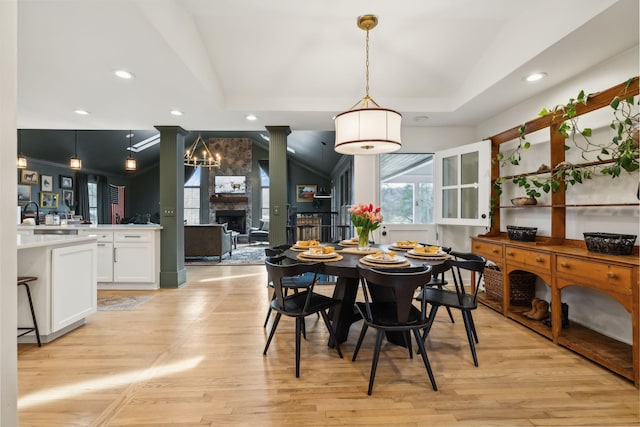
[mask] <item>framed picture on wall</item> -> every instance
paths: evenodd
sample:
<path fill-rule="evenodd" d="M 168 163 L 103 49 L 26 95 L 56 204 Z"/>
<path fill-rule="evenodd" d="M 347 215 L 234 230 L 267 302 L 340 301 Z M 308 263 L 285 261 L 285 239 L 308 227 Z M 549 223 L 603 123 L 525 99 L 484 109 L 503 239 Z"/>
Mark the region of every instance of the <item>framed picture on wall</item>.
<path fill-rule="evenodd" d="M 73 181 L 72 177 L 60 175 L 60 188 L 63 189 L 72 189 L 73 187 Z"/>
<path fill-rule="evenodd" d="M 52 192 L 53 190 L 53 180 L 52 176 L 46 175 L 41 175 L 41 191 Z"/>
<path fill-rule="evenodd" d="M 74 204 L 74 191 L 72 190 L 62 190 L 62 192 L 63 204 L 69 207 L 70 209 Z"/>
<path fill-rule="evenodd" d="M 58 193 L 50 192 L 40 192 L 40 207 L 43 208 L 47 209 L 52 208 L 58 208 L 58 198 L 59 194 Z"/>
<path fill-rule="evenodd" d="M 31 201 L 31 186 L 27 185 L 18 185 L 17 199 L 19 207 L 20 206 L 24 206 L 27 202 Z"/>
<path fill-rule="evenodd" d="M 306 184 L 300 185 L 296 185 L 296 202 L 312 202 L 315 194 L 317 191 L 317 185 L 310 185 Z"/>
<path fill-rule="evenodd" d="M 32 185 L 34 184 L 38 184 L 38 181 L 39 175 L 37 171 L 29 170 L 25 169 L 21 169 L 20 174 L 20 184 L 28 184 Z"/>

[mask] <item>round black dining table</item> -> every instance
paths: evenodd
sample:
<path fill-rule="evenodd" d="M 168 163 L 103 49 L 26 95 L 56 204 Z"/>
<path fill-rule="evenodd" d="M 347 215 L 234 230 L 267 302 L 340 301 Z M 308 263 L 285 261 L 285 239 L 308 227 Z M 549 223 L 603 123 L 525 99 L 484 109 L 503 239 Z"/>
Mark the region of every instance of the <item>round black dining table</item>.
<path fill-rule="evenodd" d="M 301 253 L 291 248 L 284 252 L 286 257 L 299 262 L 317 262 L 322 264 L 321 274 L 336 276 L 337 280 L 333 295 L 340 302 L 330 313 L 336 337 L 339 343 L 345 342 L 348 337 L 350 326 L 360 319 L 354 306 L 358 289 L 359 280 L 358 265 L 365 268 L 373 267 L 360 263 L 360 259 L 370 252 L 360 253 L 343 252 L 345 248 L 334 244 L 328 245 L 323 243 L 323 246 L 334 246 L 336 252 L 342 256 L 342 260 L 330 261 L 320 259 L 312 261 L 302 261 L 296 257 Z M 425 264 L 432 265 L 442 263 L 442 260 L 427 260 L 405 257 L 410 265 L 405 268 L 421 266 Z M 390 250 L 388 245 L 372 245 L 372 247 L 383 251 Z M 404 253 L 393 249 L 399 255 L 404 256 Z"/>

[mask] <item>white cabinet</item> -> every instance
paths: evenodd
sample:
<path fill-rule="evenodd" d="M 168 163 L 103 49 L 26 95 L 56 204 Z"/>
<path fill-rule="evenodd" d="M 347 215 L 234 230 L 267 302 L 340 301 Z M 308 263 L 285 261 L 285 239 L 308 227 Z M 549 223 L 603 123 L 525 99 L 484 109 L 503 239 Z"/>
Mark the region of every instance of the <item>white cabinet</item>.
<path fill-rule="evenodd" d="M 106 231 L 96 228 L 97 229 L 81 230 L 82 234 L 94 234 L 98 236 L 98 275 L 99 289 L 157 289 L 159 281 L 159 230 L 143 230 L 134 228 L 123 230 L 122 228 Z"/>
<path fill-rule="evenodd" d="M 97 310 L 97 300 L 96 273 L 97 253 L 95 243 L 56 248 L 52 250 L 51 277 L 51 331 L 56 332 L 84 318 Z"/>

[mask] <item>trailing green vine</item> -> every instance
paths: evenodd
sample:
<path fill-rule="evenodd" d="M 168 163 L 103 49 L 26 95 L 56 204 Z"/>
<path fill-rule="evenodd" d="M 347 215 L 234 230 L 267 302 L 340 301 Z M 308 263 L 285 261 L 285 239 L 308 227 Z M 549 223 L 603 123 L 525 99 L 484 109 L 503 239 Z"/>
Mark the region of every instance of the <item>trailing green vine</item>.
<path fill-rule="evenodd" d="M 596 143 L 592 142 L 593 130 L 587 127 L 583 128 L 579 127 L 577 107 L 581 104 L 586 105 L 591 95 L 587 95 L 581 90 L 576 98 L 570 98 L 566 105 L 557 105 L 549 110 L 543 107 L 538 116 L 552 115 L 552 120 L 561 117 L 562 121 L 557 132 L 565 138 L 564 150 L 578 149 L 585 162 L 589 160 L 588 154 L 595 154 L 598 161 L 614 160 L 613 162 L 602 165 L 576 165 L 566 162 L 562 162 L 550 168 L 543 164 L 536 173 L 550 173 L 547 177 L 524 175 L 512 177 L 511 181 L 522 188 L 529 197 L 541 197 L 540 191 L 547 193 L 556 192 L 562 187 L 566 190 L 569 186 L 583 183 L 597 174 L 608 175 L 616 179 L 623 170 L 629 173 L 639 170 L 637 136 L 640 119 L 640 113 L 637 107 L 640 103 L 628 92 L 635 79 L 631 78 L 625 82 L 622 93 L 611 101 L 610 106 L 613 111 L 613 118 L 610 127 L 614 132 L 612 139 L 606 143 Z M 519 165 L 522 158 L 522 152 L 529 149 L 531 145 L 526 139 L 526 128 L 524 124 L 519 127 L 519 136 L 518 145 L 507 155 L 501 152 L 495 157 L 502 167 L 506 164 Z M 494 189 L 499 196 L 502 192 L 502 185 L 507 179 L 502 177 L 494 181 Z"/>

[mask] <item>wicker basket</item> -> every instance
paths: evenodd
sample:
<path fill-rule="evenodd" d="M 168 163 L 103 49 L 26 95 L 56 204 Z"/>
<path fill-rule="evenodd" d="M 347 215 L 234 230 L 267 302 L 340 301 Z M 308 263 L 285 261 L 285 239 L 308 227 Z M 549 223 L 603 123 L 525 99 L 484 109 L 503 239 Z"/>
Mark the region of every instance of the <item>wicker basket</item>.
<path fill-rule="evenodd" d="M 535 291 L 536 275 L 526 272 L 519 271 L 509 273 L 510 287 L 510 304 L 515 305 L 523 305 L 528 306 L 535 295 Z M 500 301 L 503 301 L 503 274 L 497 266 L 486 266 L 483 274 L 485 285 L 485 291 L 487 295 Z"/>
<path fill-rule="evenodd" d="M 585 243 L 588 250 L 592 252 L 615 255 L 631 255 L 637 235 L 616 234 L 606 233 L 598 233 L 594 232 L 590 233 L 584 232 Z"/>
<path fill-rule="evenodd" d="M 535 242 L 537 231 L 537 227 L 523 227 L 513 226 L 507 225 L 507 230 L 508 236 L 510 240 L 531 242 Z"/>

